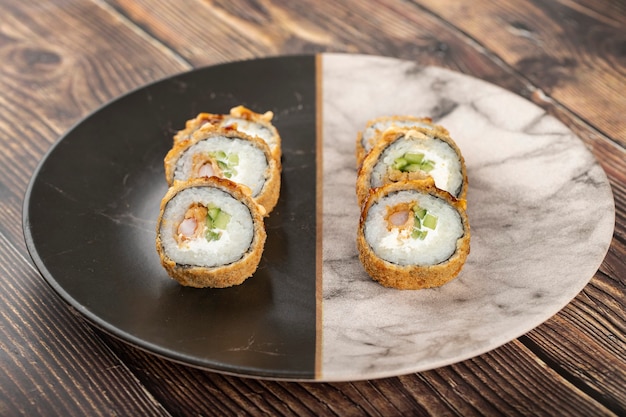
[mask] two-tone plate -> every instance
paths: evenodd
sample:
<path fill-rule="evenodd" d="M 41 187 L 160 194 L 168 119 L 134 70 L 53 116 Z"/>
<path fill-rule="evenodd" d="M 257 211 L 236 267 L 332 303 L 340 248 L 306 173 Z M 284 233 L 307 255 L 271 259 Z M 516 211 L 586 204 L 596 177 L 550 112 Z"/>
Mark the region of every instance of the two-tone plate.
<path fill-rule="evenodd" d="M 314 56 L 291 56 L 232 63 L 200 69 L 151 84 L 113 101 L 77 124 L 52 147 L 35 172 L 25 199 L 24 226 L 27 245 L 37 267 L 60 296 L 95 325 L 133 345 L 175 361 L 224 373 L 263 378 L 317 381 L 369 379 L 416 372 L 460 361 L 493 349 L 534 328 L 564 307 L 588 282 L 602 262 L 611 241 L 614 224 L 614 204 L 607 177 L 583 143 L 563 125 L 535 105 L 503 89 L 462 74 L 390 58 L 357 55 L 325 54 Z M 240 103 L 260 113 L 271 109 L 282 138 L 283 164 L 281 198 L 266 224 L 268 239 L 258 272 L 240 286 L 221 290 L 182 288 L 162 270 L 155 248 L 155 226 L 160 201 L 167 189 L 162 164 L 175 132 L 199 112 L 223 113 Z M 460 277 L 438 289 L 401 292 L 379 286 L 366 275 L 358 261 L 355 241 L 359 212 L 355 196 L 355 142 L 358 131 L 373 117 L 397 114 L 430 116 L 449 130 L 465 156 L 469 176 L 468 213 L 472 229 L 471 253 Z"/>

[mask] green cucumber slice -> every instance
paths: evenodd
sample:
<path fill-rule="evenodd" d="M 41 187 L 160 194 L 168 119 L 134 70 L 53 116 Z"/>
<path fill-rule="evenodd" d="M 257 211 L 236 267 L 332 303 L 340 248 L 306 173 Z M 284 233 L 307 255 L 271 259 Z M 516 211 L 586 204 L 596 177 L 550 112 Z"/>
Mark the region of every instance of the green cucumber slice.
<path fill-rule="evenodd" d="M 422 219 L 426 216 L 427 212 L 427 210 L 416 205 L 414 207 L 413 205 L 413 210 L 417 218 Z"/>
<path fill-rule="evenodd" d="M 421 170 L 422 170 L 422 165 L 421 165 L 417 163 L 411 163 L 413 164 L 409 164 L 404 167 L 403 167 L 402 171 L 407 172 L 417 172 Z"/>
<path fill-rule="evenodd" d="M 437 217 L 427 213 L 423 220 L 423 226 L 433 230 L 436 228 L 438 219 Z"/>
<path fill-rule="evenodd" d="M 221 229 L 226 229 L 227 226 L 230 221 L 231 217 L 232 216 L 225 212 L 220 210 L 215 219 L 214 220 L 213 224 L 214 228 Z"/>
<path fill-rule="evenodd" d="M 421 170 L 427 172 L 429 172 L 433 170 L 435 166 L 434 167 L 434 162 L 430 161 L 426 161 L 421 164 Z"/>
<path fill-rule="evenodd" d="M 215 220 L 221 210 L 220 208 L 214 206 L 208 208 L 207 215 L 211 220 Z"/>
<path fill-rule="evenodd" d="M 208 230 L 205 237 L 206 237 L 206 240 L 210 242 L 210 241 L 219 240 L 221 236 L 221 232 L 217 232 L 212 230 Z"/>
<path fill-rule="evenodd" d="M 407 153 L 404 155 L 404 159 L 410 164 L 419 164 L 423 161 L 424 155 L 423 153 Z"/>
<path fill-rule="evenodd" d="M 393 164 L 393 168 L 399 170 L 403 170 L 403 169 L 408 163 L 408 161 L 402 157 L 399 157 L 395 159 Z"/>

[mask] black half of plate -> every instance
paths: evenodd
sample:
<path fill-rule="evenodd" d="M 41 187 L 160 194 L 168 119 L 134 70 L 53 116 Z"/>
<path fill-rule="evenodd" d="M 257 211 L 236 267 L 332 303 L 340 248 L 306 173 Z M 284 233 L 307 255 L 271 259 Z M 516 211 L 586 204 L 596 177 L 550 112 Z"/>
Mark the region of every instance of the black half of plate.
<path fill-rule="evenodd" d="M 231 63 L 195 70 L 142 87 L 106 105 L 76 125 L 56 143 L 41 162 L 27 190 L 24 209 L 24 229 L 27 246 L 42 275 L 61 297 L 98 327 L 134 345 L 164 357 L 198 367 L 239 375 L 283 379 L 311 380 L 315 377 L 316 313 L 316 89 L 315 56 L 290 56 Z M 160 201 L 167 189 L 164 177 L 163 158 L 172 145 L 172 135 L 199 112 L 223 113 L 240 104 L 259 112 L 274 111 L 274 123 L 281 133 L 283 157 L 282 186 L 279 203 L 266 221 L 267 244 L 257 273 L 241 285 L 224 290 L 184 288 L 168 277 L 160 264 L 155 248 L 155 227 Z"/>

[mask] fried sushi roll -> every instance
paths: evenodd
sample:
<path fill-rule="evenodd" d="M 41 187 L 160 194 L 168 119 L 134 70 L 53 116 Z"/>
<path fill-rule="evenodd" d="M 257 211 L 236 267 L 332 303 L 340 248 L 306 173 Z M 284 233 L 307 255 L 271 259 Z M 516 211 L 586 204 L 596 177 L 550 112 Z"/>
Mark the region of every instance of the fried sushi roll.
<path fill-rule="evenodd" d="M 399 289 L 418 289 L 441 286 L 456 277 L 462 269 L 470 250 L 470 230 L 464 201 L 460 201 L 434 186 L 431 181 L 410 181 L 388 184 L 371 192 L 363 205 L 357 235 L 357 244 L 360 260 L 366 272 L 375 280 L 384 286 Z"/>
<path fill-rule="evenodd" d="M 366 155 L 374 146 L 382 136 L 385 131 L 391 128 L 410 128 L 433 129 L 440 129 L 444 134 L 448 134 L 447 130 L 441 126 L 432 123 L 432 119 L 428 117 L 418 117 L 406 115 L 404 116 L 384 116 L 373 119 L 367 122 L 364 130 L 357 135 L 356 148 L 356 154 L 357 168 L 361 165 Z"/>
<path fill-rule="evenodd" d="M 185 129 L 178 132 L 174 137 L 174 145 L 186 140 L 190 140 L 195 132 L 204 126 L 209 125 L 217 127 L 233 129 L 254 137 L 258 137 L 267 143 L 273 156 L 279 165 L 281 158 L 281 139 L 279 134 L 272 122 L 273 116 L 273 112 L 257 113 L 243 106 L 238 106 L 231 109 L 229 114 L 200 113 L 193 119 L 187 120 Z"/>
<path fill-rule="evenodd" d="M 205 125 L 196 131 L 190 139 L 180 142 L 169 151 L 164 160 L 166 179 L 170 186 L 177 181 L 186 181 L 193 178 L 210 177 L 214 176 L 228 179 L 249 188 L 254 199 L 266 209 L 266 213 L 270 213 L 278 201 L 280 190 L 280 166 L 271 155 L 269 148 L 265 142 L 257 137 L 252 137 L 236 130 L 217 128 L 211 125 Z"/>
<path fill-rule="evenodd" d="M 157 226 L 156 247 L 163 266 L 171 277 L 184 286 L 221 288 L 241 284 L 256 271 L 261 258 L 266 238 L 263 220 L 262 210 L 250 196 L 244 188 L 228 180 L 212 177 L 191 180 L 183 183 L 177 183 L 168 190 L 161 203 Z"/>
<path fill-rule="evenodd" d="M 448 192 L 458 199 L 465 199 L 467 191 L 467 178 L 465 162 L 458 147 L 448 134 L 439 129 L 423 130 L 418 130 L 410 128 L 390 128 L 385 132 L 380 140 L 366 156 L 358 173 L 356 189 L 358 203 L 362 204 L 370 189 L 379 187 L 389 183 L 432 178 L 437 187 Z"/>

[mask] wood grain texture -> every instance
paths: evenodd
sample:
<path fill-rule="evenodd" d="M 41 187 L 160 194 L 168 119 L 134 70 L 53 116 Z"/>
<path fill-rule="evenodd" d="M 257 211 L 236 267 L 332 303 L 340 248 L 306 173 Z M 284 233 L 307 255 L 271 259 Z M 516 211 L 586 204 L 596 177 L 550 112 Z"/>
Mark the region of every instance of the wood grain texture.
<path fill-rule="evenodd" d="M 626 145 L 626 120 L 618 115 L 626 109 L 626 98 L 611 92 L 626 90 L 626 57 L 622 51 L 625 40 L 626 5 L 622 2 L 600 2 L 608 6 L 591 8 L 584 4 L 573 0 L 546 2 L 527 0 L 507 3 L 483 1 L 469 3 L 463 2 L 428 0 L 416 0 L 421 4 L 465 33 L 516 70 L 520 76 L 579 115 L 584 114 L 594 127 L 619 141 L 622 146 Z"/>
<path fill-rule="evenodd" d="M 365 2 L 354 0 L 338 2 L 259 0 L 184 0 L 170 3 L 153 0 L 58 0 L 47 2 L 0 0 L 0 146 L 0 274 L 3 278 L 0 301 L 0 415 L 374 415 L 626 415 L 626 315 L 626 150 L 624 33 L 625 9 L 624 2 L 571 0 L 545 1 L 460 2 L 426 0 Z M 520 339 L 471 360 L 427 372 L 380 380 L 327 384 L 263 381 L 220 375 L 172 363 L 136 349 L 86 325 L 77 314 L 62 303 L 38 275 L 27 256 L 20 223 L 23 195 L 35 166 L 54 141 L 80 119 L 113 98 L 143 84 L 193 67 L 270 55 L 312 53 L 325 51 L 386 55 L 446 67 L 487 80 L 530 99 L 570 127 L 598 158 L 612 185 L 616 207 L 616 230 L 609 254 L 590 283 L 564 310 Z"/>
<path fill-rule="evenodd" d="M 489 79 L 509 79 L 512 84 L 518 82 L 513 78 L 502 76 L 502 68 L 497 67 L 487 56 L 478 53 L 439 19 L 422 13 L 420 9 L 406 3 L 387 0 L 375 3 L 354 0 L 322 3 L 312 0 L 289 2 L 263 0 L 257 1 L 204 1 L 185 0 L 179 8 L 149 0 L 110 0 L 113 7 L 120 13 L 142 22 L 143 29 L 174 49 L 195 66 L 211 64 L 225 60 L 240 59 L 281 54 L 294 54 L 324 52 L 337 52 L 377 54 L 415 60 L 425 65 L 441 65 Z M 172 21 L 185 21 L 182 32 L 167 24 Z M 188 10 L 194 10 L 194 15 L 189 15 Z"/>

